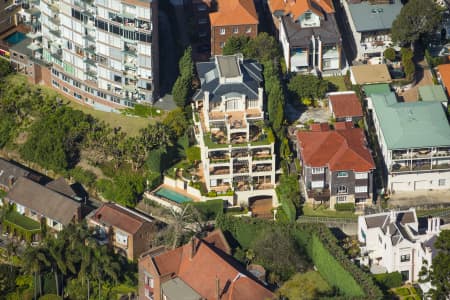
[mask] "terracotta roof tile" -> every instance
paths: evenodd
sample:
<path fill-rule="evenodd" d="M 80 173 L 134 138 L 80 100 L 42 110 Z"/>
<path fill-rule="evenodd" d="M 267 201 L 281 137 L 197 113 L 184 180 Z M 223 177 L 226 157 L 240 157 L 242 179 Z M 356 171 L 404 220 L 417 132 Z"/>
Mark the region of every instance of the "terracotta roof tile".
<path fill-rule="evenodd" d="M 324 16 L 320 10 L 322 10 L 326 13 L 330 14 L 335 12 L 334 7 L 331 0 L 269 0 L 269 7 L 272 13 L 276 11 L 283 11 L 285 15 L 291 14 L 292 18 L 296 20 L 304 13 L 309 10 L 310 10 L 319 15 L 320 16 Z"/>
<path fill-rule="evenodd" d="M 100 207 L 94 214 L 91 218 L 96 222 L 100 222 L 107 225 L 116 227 L 128 233 L 133 234 L 137 232 L 142 225 L 146 222 L 151 222 L 153 221 L 137 213 L 131 211 L 116 204 L 112 203 L 107 203 Z"/>
<path fill-rule="evenodd" d="M 330 128 L 328 123 L 314 123 L 310 125 L 310 130 L 315 132 L 318 131 L 328 131 Z"/>
<path fill-rule="evenodd" d="M 349 129 L 354 127 L 352 122 L 336 122 L 334 125 L 335 130 L 342 130 Z"/>
<path fill-rule="evenodd" d="M 442 82 L 447 91 L 447 93 L 450 93 L 450 64 L 444 64 L 438 66 L 438 71 Z"/>
<path fill-rule="evenodd" d="M 362 117 L 363 115 L 361 104 L 356 94 L 357 93 L 333 93 L 328 95 L 329 100 L 331 104 L 333 112 L 336 118 L 351 117 Z"/>
<path fill-rule="evenodd" d="M 183 246 L 152 258 L 161 275 L 172 274 L 172 277 L 178 277 L 198 293 L 205 299 L 216 299 L 216 282 L 219 282 L 221 293 L 221 299 L 238 300 L 245 300 L 250 299 L 259 300 L 272 299 L 274 296 L 272 292 L 256 281 L 241 272 L 237 266 L 230 262 L 231 257 L 225 258 L 215 248 L 215 247 L 200 239 L 196 239 Z M 191 255 L 194 244 L 195 250 L 195 255 Z M 218 238 L 215 232 L 214 239 Z"/>
<path fill-rule="evenodd" d="M 210 245 L 216 247 L 216 248 L 221 250 L 225 253 L 229 255 L 231 255 L 231 249 L 223 234 L 221 230 L 217 229 L 208 234 L 203 240 L 207 242 Z"/>
<path fill-rule="evenodd" d="M 248 24 L 251 25 L 259 23 L 257 14 L 253 0 L 217 0 L 217 11 L 210 13 L 210 21 L 212 26 L 244 25 Z"/>
<path fill-rule="evenodd" d="M 375 165 L 369 149 L 365 146 L 365 138 L 363 130 L 359 128 L 352 128 L 348 129 L 322 132 L 300 131 L 297 132 L 297 137 L 302 157 L 306 165 L 313 167 L 320 167 L 327 166 L 331 171 L 348 170 L 352 170 L 358 172 L 367 172 L 375 168 Z"/>

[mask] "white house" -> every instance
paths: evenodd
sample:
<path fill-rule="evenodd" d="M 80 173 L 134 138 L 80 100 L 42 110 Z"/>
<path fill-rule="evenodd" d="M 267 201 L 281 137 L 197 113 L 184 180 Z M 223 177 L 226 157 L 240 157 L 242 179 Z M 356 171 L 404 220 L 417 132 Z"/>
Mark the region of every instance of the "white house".
<path fill-rule="evenodd" d="M 428 219 L 428 223 L 426 228 L 420 228 L 415 209 L 411 208 L 410 210 L 400 211 L 393 211 L 363 216 L 359 216 L 358 221 L 358 239 L 361 244 L 361 255 L 363 258 L 362 263 L 370 266 L 373 273 L 394 272 L 400 272 L 405 281 L 414 282 L 419 279 L 419 273 L 423 267 L 428 269 L 432 262 L 433 258 L 436 254 L 434 243 L 440 231 L 440 219 L 436 217 Z"/>
<path fill-rule="evenodd" d="M 450 126 L 442 105 L 438 102 L 398 102 L 395 93 L 388 92 L 384 94 L 371 94 L 367 99 L 369 114 L 372 118 L 373 124 L 384 161 L 388 192 L 395 192 L 425 190 L 450 190 Z"/>

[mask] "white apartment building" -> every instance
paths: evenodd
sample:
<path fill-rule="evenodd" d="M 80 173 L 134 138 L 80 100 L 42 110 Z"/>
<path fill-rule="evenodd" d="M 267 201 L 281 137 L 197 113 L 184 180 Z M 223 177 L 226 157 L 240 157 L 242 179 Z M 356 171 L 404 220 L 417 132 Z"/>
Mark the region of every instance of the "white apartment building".
<path fill-rule="evenodd" d="M 405 191 L 428 190 L 450 190 L 450 126 L 446 115 L 440 102 L 397 102 L 396 95 L 392 92 L 384 94 L 373 94 L 367 98 L 368 102 L 369 115 L 371 115 L 383 158 L 387 180 L 387 191 L 392 193 Z"/>
<path fill-rule="evenodd" d="M 384 51 L 388 48 L 394 46 L 391 37 L 390 32 L 393 22 L 401 11 L 402 5 L 401 0 L 394 0 L 390 1 L 382 0 L 365 0 L 358 2 L 347 0 L 340 0 L 345 10 L 348 22 L 352 31 L 355 43 L 356 51 L 356 59 L 363 60 L 373 57 L 381 57 Z"/>
<path fill-rule="evenodd" d="M 239 204 L 248 205 L 249 197 L 268 195 L 276 202 L 276 197 L 273 190 L 275 185 L 275 158 L 273 134 L 270 129 L 264 125 L 263 96 L 263 90 L 260 86 L 263 79 L 261 66 L 254 62 L 244 61 L 242 55 L 216 56 L 209 62 L 197 63 L 197 69 L 201 82 L 201 88 L 194 96 L 194 120 L 196 137 L 200 146 L 204 181 L 208 191 L 224 192 L 233 190 L 238 196 Z"/>
<path fill-rule="evenodd" d="M 119 108 L 141 102 L 153 102 L 158 95 L 159 60 L 158 55 L 158 0 L 41 0 L 37 7 L 40 11 L 40 19 L 42 38 L 42 59 L 51 66 L 51 72 L 47 76 L 43 71 L 42 80 L 79 101 L 101 109 Z"/>
<path fill-rule="evenodd" d="M 419 280 L 419 273 L 423 267 L 427 269 L 431 266 L 433 257 L 437 254 L 434 243 L 440 232 L 440 219 L 436 217 L 428 219 L 428 223 L 426 228 L 419 228 L 419 224 L 415 210 L 414 208 L 404 211 L 393 211 L 371 215 L 359 216 L 358 221 L 358 239 L 361 244 L 361 249 L 362 263 L 369 265 L 373 273 L 394 272 L 401 272 L 404 281 L 415 282 Z"/>

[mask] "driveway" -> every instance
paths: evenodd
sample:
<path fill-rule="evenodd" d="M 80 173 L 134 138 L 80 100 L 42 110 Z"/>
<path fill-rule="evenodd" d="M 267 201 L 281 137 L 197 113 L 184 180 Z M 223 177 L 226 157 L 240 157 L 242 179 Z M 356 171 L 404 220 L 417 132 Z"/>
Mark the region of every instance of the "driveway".
<path fill-rule="evenodd" d="M 311 119 L 315 122 L 327 122 L 331 119 L 331 114 L 327 108 L 311 108 L 297 107 L 288 102 L 286 104 L 285 115 L 287 120 L 292 123 L 297 121 L 301 123 L 305 123 Z"/>
<path fill-rule="evenodd" d="M 422 60 L 416 63 L 416 75 L 415 73 L 417 83 L 412 87 L 403 91 L 398 93 L 402 98 L 406 102 L 415 102 L 419 100 L 418 87 L 428 85 L 433 85 L 433 77 L 430 68 L 425 60 Z"/>

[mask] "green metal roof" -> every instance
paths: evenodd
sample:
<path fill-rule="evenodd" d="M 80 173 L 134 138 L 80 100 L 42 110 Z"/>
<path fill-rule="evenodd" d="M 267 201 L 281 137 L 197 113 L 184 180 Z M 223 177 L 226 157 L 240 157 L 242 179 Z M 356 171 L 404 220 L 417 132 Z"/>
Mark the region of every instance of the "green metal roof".
<path fill-rule="evenodd" d="M 376 84 L 364 85 L 363 87 L 364 93 L 365 91 L 366 96 L 370 97 L 373 94 L 387 94 L 391 93 L 391 90 L 389 84 L 383 83 L 381 84 Z"/>
<path fill-rule="evenodd" d="M 363 1 L 359 3 L 349 4 L 348 5 L 352 20 L 353 20 L 356 31 L 360 32 L 382 30 L 386 30 L 391 29 L 393 22 L 399 14 L 403 6 L 400 0 L 394 0 L 390 3 L 384 4 L 374 4 L 369 1 Z"/>
<path fill-rule="evenodd" d="M 438 102 L 397 102 L 394 92 L 386 95 L 376 94 L 371 95 L 375 113 L 380 123 L 382 133 L 383 133 L 388 149 L 399 149 L 450 146 L 450 126 L 443 108 L 442 104 Z"/>
<path fill-rule="evenodd" d="M 430 101 L 447 102 L 448 100 L 444 90 L 442 86 L 440 85 L 428 85 L 426 86 L 420 86 L 418 90 L 420 98 L 423 101 Z"/>

